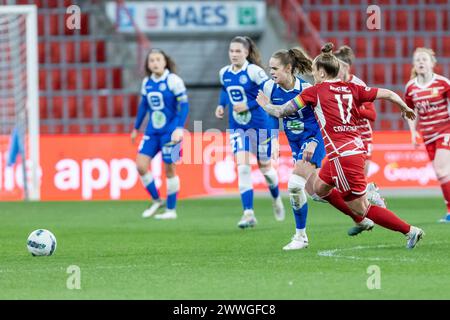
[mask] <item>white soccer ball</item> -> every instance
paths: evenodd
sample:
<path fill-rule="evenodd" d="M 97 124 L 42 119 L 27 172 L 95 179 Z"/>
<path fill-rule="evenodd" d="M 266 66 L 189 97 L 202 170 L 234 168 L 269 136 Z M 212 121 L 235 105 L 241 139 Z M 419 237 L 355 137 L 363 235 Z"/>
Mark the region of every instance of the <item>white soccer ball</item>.
<path fill-rule="evenodd" d="M 32 232 L 29 236 L 27 240 L 27 248 L 30 253 L 34 256 L 49 256 L 53 254 L 56 249 L 57 244 L 56 239 L 52 232 L 45 229 L 39 229 Z"/>

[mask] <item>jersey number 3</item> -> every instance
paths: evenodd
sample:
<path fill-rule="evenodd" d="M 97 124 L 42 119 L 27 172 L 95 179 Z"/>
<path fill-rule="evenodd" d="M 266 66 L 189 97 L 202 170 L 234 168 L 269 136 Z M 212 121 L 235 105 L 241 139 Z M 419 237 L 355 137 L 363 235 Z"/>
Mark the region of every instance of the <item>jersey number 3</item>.
<path fill-rule="evenodd" d="M 341 95 L 337 94 L 336 93 L 335 97 L 337 101 L 339 109 L 340 114 L 343 124 L 346 124 L 350 122 L 351 116 L 351 111 L 353 99 L 353 95 L 351 94 L 343 94 L 341 99 Z M 347 106 L 346 110 L 344 109 L 343 100 L 346 100 Z"/>

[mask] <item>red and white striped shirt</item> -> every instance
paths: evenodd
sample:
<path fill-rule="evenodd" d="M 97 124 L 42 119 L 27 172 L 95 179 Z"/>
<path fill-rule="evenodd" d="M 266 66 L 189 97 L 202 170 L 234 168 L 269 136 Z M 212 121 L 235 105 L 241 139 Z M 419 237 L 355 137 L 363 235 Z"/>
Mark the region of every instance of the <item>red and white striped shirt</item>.
<path fill-rule="evenodd" d="M 371 102 L 376 99 L 378 88 L 373 88 L 365 87 L 337 79 L 338 80 L 329 80 L 305 89 L 295 98 L 290 102 L 297 107 L 302 108 L 310 104 L 314 109 L 315 115 L 320 127 L 326 150 L 329 160 L 339 157 L 347 156 L 366 152 L 357 127 L 357 121 L 360 116 L 358 106 L 365 102 Z"/>
<path fill-rule="evenodd" d="M 362 139 L 367 149 L 367 145 L 373 142 L 372 133 L 372 129 L 370 121 L 376 121 L 376 112 L 374 104 L 371 102 L 365 102 L 359 107 L 360 117 L 357 122 L 357 127 L 360 133 Z M 350 75 L 350 78 L 348 82 L 354 83 L 362 86 L 367 87 L 366 83 L 354 75 Z"/>
<path fill-rule="evenodd" d="M 416 77 L 411 80 L 406 84 L 405 93 L 405 101 L 409 107 L 416 110 L 418 114 L 418 129 L 424 140 L 425 144 L 430 143 L 446 134 L 450 133 L 450 80 L 440 75 L 433 74 L 431 81 L 423 86 L 419 84 Z"/>

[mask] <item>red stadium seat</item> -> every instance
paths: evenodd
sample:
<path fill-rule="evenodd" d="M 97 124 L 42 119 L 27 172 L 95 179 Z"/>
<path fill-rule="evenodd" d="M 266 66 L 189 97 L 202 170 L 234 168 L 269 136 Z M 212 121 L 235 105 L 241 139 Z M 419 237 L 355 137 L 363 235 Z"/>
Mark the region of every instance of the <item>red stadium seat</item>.
<path fill-rule="evenodd" d="M 349 11 L 344 10 L 340 10 L 334 13 L 337 14 L 338 18 L 338 26 L 339 30 L 345 31 L 349 31 L 350 29 L 350 15 Z"/>
<path fill-rule="evenodd" d="M 38 20 L 37 18 L 38 26 L 38 36 L 40 36 L 44 35 L 45 30 L 44 29 L 44 22 L 45 18 L 43 14 L 38 14 Z"/>
<path fill-rule="evenodd" d="M 400 31 L 404 31 L 408 30 L 408 16 L 410 15 L 410 11 L 403 10 L 399 10 L 395 12 L 394 16 L 395 20 L 395 25 L 392 27 L 395 27 L 395 30 Z M 389 15 L 389 19 L 391 17 L 390 13 Z"/>
<path fill-rule="evenodd" d="M 58 42 L 52 41 L 54 42 L 50 42 L 50 63 L 52 63 L 56 64 L 61 62 L 61 54 L 60 50 L 61 48 L 61 44 Z"/>
<path fill-rule="evenodd" d="M 75 69 L 71 68 L 67 70 L 67 77 L 65 78 L 66 82 L 66 88 L 69 90 L 76 90 L 77 88 L 77 69 Z"/>
<path fill-rule="evenodd" d="M 108 96 L 97 96 L 97 104 L 98 114 L 99 118 L 103 118 L 108 116 Z M 95 97 L 94 100 L 95 102 Z"/>
<path fill-rule="evenodd" d="M 82 99 L 83 108 L 83 112 L 84 118 L 92 118 L 93 116 L 93 105 L 92 100 L 93 100 L 91 96 L 84 96 Z"/>
<path fill-rule="evenodd" d="M 47 70 L 40 69 L 39 72 L 38 76 L 39 86 L 39 90 L 43 91 L 47 90 L 47 80 L 46 80 L 48 75 L 46 71 Z"/>
<path fill-rule="evenodd" d="M 59 70 L 50 70 L 52 71 L 47 73 L 47 77 L 49 73 L 51 73 L 51 81 L 52 85 L 51 89 L 54 90 L 61 90 L 61 71 Z"/>
<path fill-rule="evenodd" d="M 80 51 L 80 62 L 90 62 L 91 60 L 90 55 L 91 55 L 90 51 L 91 47 L 91 42 L 89 41 L 81 41 L 80 43 L 79 41 Z"/>
<path fill-rule="evenodd" d="M 62 118 L 63 98 L 60 96 L 56 96 L 52 98 L 52 107 L 50 111 L 50 117 L 54 119 L 60 119 Z"/>
<path fill-rule="evenodd" d="M 113 116 L 116 117 L 122 117 L 124 113 L 124 107 L 125 109 L 124 101 L 124 97 L 120 95 L 117 95 L 113 97 Z"/>
<path fill-rule="evenodd" d="M 379 84 L 383 84 L 386 82 L 385 79 L 385 73 L 386 65 L 381 63 L 376 63 L 372 65 L 373 79 L 373 83 L 379 85 Z"/>
<path fill-rule="evenodd" d="M 105 62 L 106 60 L 106 46 L 104 41 L 97 41 L 96 44 L 96 56 L 97 62 Z"/>
<path fill-rule="evenodd" d="M 136 95 L 130 95 L 132 96 L 128 96 L 129 102 L 129 115 L 133 117 L 134 117 L 137 115 L 138 103 L 139 105 L 138 96 Z"/>
<path fill-rule="evenodd" d="M 425 30 L 430 31 L 435 31 L 437 28 L 437 12 L 433 10 L 426 10 L 425 13 Z"/>
<path fill-rule="evenodd" d="M 47 117 L 47 99 L 48 98 L 40 96 L 42 97 L 39 97 L 39 118 L 42 119 L 46 119 Z"/>
<path fill-rule="evenodd" d="M 69 96 L 67 99 L 68 117 L 71 118 L 76 118 L 78 113 L 77 108 L 77 97 L 75 96 Z"/>
<path fill-rule="evenodd" d="M 363 58 L 367 56 L 367 43 L 368 39 L 364 37 L 356 37 L 355 42 L 354 52 L 356 57 L 359 58 Z"/>
<path fill-rule="evenodd" d="M 393 37 L 385 37 L 384 40 L 384 49 L 381 55 L 387 57 L 395 57 L 396 55 L 396 48 L 398 44 L 397 38 Z"/>
<path fill-rule="evenodd" d="M 450 57 L 450 36 L 443 36 L 442 41 L 441 39 L 442 43 L 443 50 L 442 55 L 446 57 Z"/>
<path fill-rule="evenodd" d="M 76 43 L 77 42 L 69 41 L 64 44 L 65 48 L 66 58 L 66 63 L 73 63 L 77 62 L 75 56 L 75 47 Z M 64 43 L 61 43 L 61 47 L 63 44 Z"/>
<path fill-rule="evenodd" d="M 318 11 L 312 11 L 310 12 L 309 13 L 309 18 L 311 22 L 317 30 L 320 30 L 321 26 L 320 24 L 321 18 L 321 13 Z"/>
<path fill-rule="evenodd" d="M 38 45 L 38 63 L 45 63 L 46 61 L 45 43 L 43 42 L 39 42 Z"/>
<path fill-rule="evenodd" d="M 48 21 L 50 29 L 49 30 L 48 29 L 46 34 L 54 35 L 58 35 L 61 33 L 59 29 L 60 29 L 60 25 L 63 26 L 65 26 L 65 20 L 64 20 L 62 15 L 58 14 L 46 14 L 45 17 Z"/>

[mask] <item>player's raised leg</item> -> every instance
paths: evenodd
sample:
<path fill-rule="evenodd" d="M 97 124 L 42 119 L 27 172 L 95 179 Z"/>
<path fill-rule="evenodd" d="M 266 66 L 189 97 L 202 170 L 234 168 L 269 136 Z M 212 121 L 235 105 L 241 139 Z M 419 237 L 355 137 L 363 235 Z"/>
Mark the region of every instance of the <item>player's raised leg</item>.
<path fill-rule="evenodd" d="M 354 213 L 352 209 L 348 206 L 344 199 L 342 195 L 337 189 L 330 187 L 335 185 L 333 179 L 332 164 L 330 161 L 326 161 L 324 165 L 320 171 L 320 177 L 316 174 L 316 183 L 314 186 L 314 192 L 323 199 L 329 203 L 337 209 L 343 213 L 347 215 L 355 222 L 355 226 L 351 227 L 348 231 L 348 235 L 354 236 L 364 231 L 369 231 L 373 229 L 374 225 L 373 221 L 360 215 Z"/>
<path fill-rule="evenodd" d="M 370 204 L 367 199 L 365 192 L 366 188 L 365 176 L 361 175 L 364 169 L 364 157 L 359 154 L 351 156 L 341 157 L 334 160 L 333 164 L 336 172 L 335 176 L 341 188 L 345 189 L 343 197 L 347 204 L 352 210 L 356 214 L 367 217 L 375 223 L 390 230 L 400 232 L 407 237 L 407 248 L 412 249 L 423 236 L 424 232 L 419 228 L 412 226 L 401 219 L 391 211 L 385 208 Z"/>

